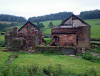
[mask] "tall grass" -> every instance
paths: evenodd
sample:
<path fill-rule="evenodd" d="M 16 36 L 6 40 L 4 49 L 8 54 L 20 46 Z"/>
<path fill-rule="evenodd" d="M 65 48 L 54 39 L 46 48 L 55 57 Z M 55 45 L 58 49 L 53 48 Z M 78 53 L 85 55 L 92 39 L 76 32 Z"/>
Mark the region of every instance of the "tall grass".
<path fill-rule="evenodd" d="M 64 69 L 60 66 L 62 65 L 51 66 L 49 65 L 48 67 L 40 68 L 39 65 L 32 65 L 30 66 L 20 66 L 22 67 L 18 66 L 12 66 L 0 67 L 0 76 L 99 76 L 99 74 L 96 74 L 98 73 L 94 70 L 96 69 L 91 69 L 86 72 L 87 73 L 79 74 L 66 70 L 62 70 Z"/>

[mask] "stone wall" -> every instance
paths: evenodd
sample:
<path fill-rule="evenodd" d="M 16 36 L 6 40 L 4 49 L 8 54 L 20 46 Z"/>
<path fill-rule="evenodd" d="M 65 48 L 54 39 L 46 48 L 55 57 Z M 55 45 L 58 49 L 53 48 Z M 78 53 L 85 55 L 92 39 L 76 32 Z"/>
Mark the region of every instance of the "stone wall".
<path fill-rule="evenodd" d="M 41 53 L 48 52 L 52 53 L 56 53 L 69 54 L 67 55 L 71 54 L 75 55 L 77 52 L 75 47 L 70 47 L 58 46 L 39 46 L 35 47 L 36 52 L 35 50 L 35 52 Z"/>
<path fill-rule="evenodd" d="M 23 38 L 18 38 L 18 32 L 17 27 L 15 27 L 13 28 L 8 30 L 5 35 L 5 41 L 6 47 L 7 47 L 9 51 L 18 51 L 24 48 L 25 48 L 26 44 L 26 40 Z"/>

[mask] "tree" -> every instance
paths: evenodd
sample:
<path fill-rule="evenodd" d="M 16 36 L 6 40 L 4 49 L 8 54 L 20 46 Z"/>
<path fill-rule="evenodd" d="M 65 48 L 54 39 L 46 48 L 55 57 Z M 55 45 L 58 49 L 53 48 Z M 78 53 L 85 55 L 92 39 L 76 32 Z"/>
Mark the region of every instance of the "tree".
<path fill-rule="evenodd" d="M 83 19 L 100 19 L 100 10 L 93 10 L 91 11 L 85 11 L 80 13 L 80 17 Z"/>
<path fill-rule="evenodd" d="M 48 26 L 50 28 L 52 28 L 54 26 L 52 22 L 50 22 Z"/>
<path fill-rule="evenodd" d="M 40 29 L 44 27 L 44 24 L 42 23 L 37 22 L 37 25 Z"/>
<path fill-rule="evenodd" d="M 44 28 L 44 24 L 42 23 L 40 23 L 40 28 Z"/>

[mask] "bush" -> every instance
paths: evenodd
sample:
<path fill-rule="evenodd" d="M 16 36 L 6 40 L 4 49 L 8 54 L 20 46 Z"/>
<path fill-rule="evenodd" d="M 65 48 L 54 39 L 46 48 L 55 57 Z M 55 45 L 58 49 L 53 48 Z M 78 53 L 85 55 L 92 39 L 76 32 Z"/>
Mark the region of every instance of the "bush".
<path fill-rule="evenodd" d="M 5 32 L 1 32 L 1 35 L 5 35 Z"/>
<path fill-rule="evenodd" d="M 96 47 L 98 48 L 95 48 L 89 51 L 91 51 L 96 53 L 100 53 L 100 47 Z"/>
<path fill-rule="evenodd" d="M 87 53 L 84 53 L 82 57 L 85 59 L 90 60 L 92 59 L 92 54 L 89 52 L 85 52 Z"/>
<path fill-rule="evenodd" d="M 100 58 L 97 57 L 92 55 L 91 52 L 87 51 L 89 52 L 84 53 L 82 56 L 83 59 L 89 60 L 93 62 L 100 62 Z"/>
<path fill-rule="evenodd" d="M 51 42 L 51 38 L 44 38 L 45 42 L 46 40 L 46 45 L 50 44 Z"/>
<path fill-rule="evenodd" d="M 0 47 L 4 47 L 5 45 L 5 41 L 0 41 Z"/>

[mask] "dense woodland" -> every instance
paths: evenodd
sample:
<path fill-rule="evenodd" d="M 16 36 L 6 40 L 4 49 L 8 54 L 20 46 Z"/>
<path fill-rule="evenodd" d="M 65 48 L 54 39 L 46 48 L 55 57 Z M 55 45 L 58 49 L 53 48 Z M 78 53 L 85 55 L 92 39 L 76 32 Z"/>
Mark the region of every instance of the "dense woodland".
<path fill-rule="evenodd" d="M 23 17 L 20 17 L 11 15 L 1 14 L 0 15 L 0 21 L 4 21 L 17 22 L 25 22 L 27 20 Z"/>
<path fill-rule="evenodd" d="M 100 10 L 96 10 L 92 11 L 85 11 L 80 13 L 79 17 L 81 17 L 83 19 L 100 19 Z"/>

